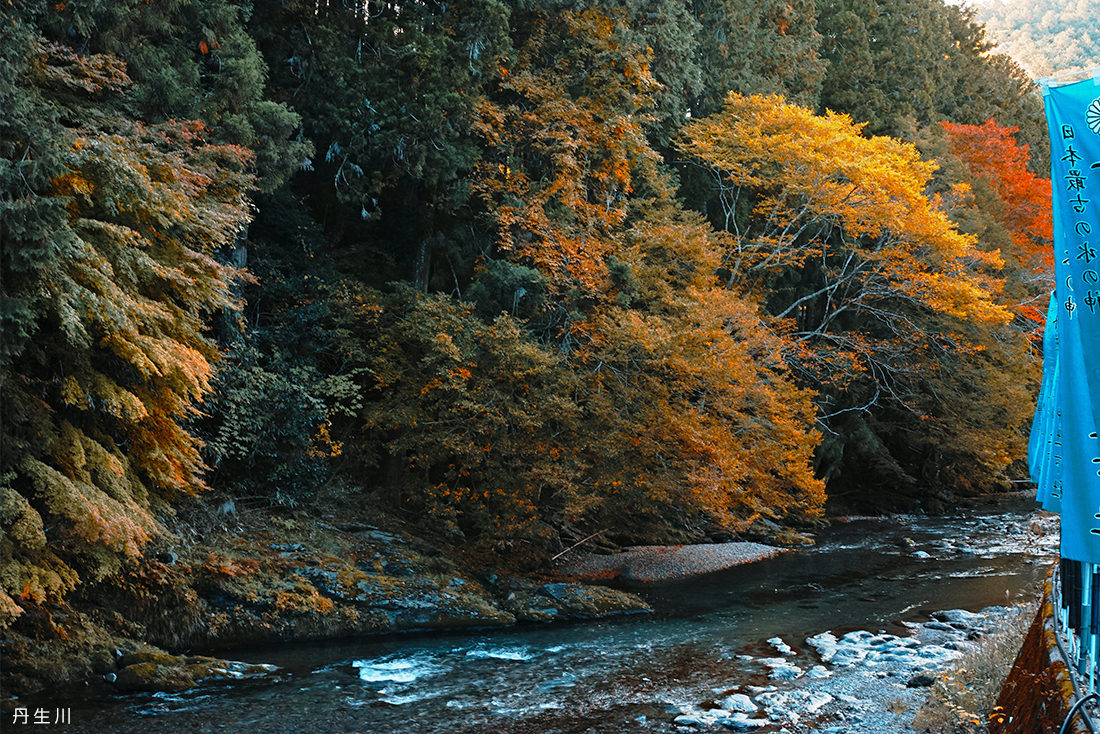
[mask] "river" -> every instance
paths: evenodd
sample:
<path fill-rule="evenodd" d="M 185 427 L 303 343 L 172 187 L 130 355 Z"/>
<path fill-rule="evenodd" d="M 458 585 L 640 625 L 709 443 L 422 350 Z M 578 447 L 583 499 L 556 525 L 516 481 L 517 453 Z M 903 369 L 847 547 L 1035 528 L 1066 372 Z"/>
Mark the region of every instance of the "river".
<path fill-rule="evenodd" d="M 904 637 L 936 610 L 961 609 L 972 611 L 1032 598 L 1057 551 L 1057 520 L 1034 512 L 1031 503 L 955 517 L 909 517 L 836 523 L 818 534 L 817 546 L 731 569 L 679 581 L 626 587 L 648 600 L 655 612 L 584 623 L 534 626 L 461 634 L 407 635 L 320 644 L 234 651 L 229 657 L 281 666 L 279 680 L 171 694 L 117 696 L 98 684 L 48 706 L 72 706 L 72 732 L 187 731 L 432 733 L 481 732 L 638 732 L 677 732 L 676 713 L 735 689 L 775 684 L 765 661 L 778 655 L 770 639 L 779 637 L 792 648 L 791 659 L 804 669 L 823 662 L 806 638 L 825 632 L 880 631 Z"/>

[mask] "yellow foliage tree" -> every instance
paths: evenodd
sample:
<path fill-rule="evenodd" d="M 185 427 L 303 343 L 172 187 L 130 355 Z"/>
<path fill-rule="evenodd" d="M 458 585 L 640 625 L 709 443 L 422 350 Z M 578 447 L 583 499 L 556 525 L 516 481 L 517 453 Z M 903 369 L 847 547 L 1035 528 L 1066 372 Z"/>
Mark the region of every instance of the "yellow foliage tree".
<path fill-rule="evenodd" d="M 955 446 L 974 476 L 995 476 L 1010 464 L 1018 446 L 1015 411 L 1004 411 L 1004 391 L 995 389 L 997 366 L 1012 364 L 1020 347 L 1005 330 L 1013 312 L 1000 302 L 1002 257 L 996 249 L 984 249 L 976 237 L 961 233 L 928 189 L 936 164 L 922 160 L 914 145 L 886 137 L 868 137 L 847 116 L 831 113 L 819 116 L 778 97 L 730 95 L 722 112 L 686 125 L 679 148 L 688 158 L 712 173 L 724 227 L 731 236 L 722 267 L 728 287 L 760 300 L 791 338 L 787 359 L 803 383 L 816 389 L 821 422 L 829 436 L 818 456 L 819 473 L 828 478 L 858 457 L 864 471 L 851 482 L 902 488 L 936 475 Z M 964 482 L 961 469 L 948 481 Z"/>
<path fill-rule="evenodd" d="M 807 315 L 807 305 L 816 301 L 827 305 L 816 319 L 801 321 L 799 333 L 821 335 L 847 309 L 874 307 L 890 299 L 903 300 L 962 319 L 995 322 L 1008 320 L 1009 314 L 993 303 L 996 281 L 982 275 L 984 270 L 1000 267 L 999 254 L 980 250 L 974 238 L 963 235 L 924 192 L 936 165 L 922 160 L 914 145 L 884 136 L 865 138 L 848 116 L 829 112 L 819 117 L 808 109 L 787 103 L 780 97 L 730 95 L 722 112 L 686 125 L 679 150 L 714 172 L 727 230 L 735 236 L 726 264 L 730 283 L 751 289 L 767 283 L 764 274 L 817 261 L 824 263 L 822 286 L 786 305 L 778 316 Z"/>

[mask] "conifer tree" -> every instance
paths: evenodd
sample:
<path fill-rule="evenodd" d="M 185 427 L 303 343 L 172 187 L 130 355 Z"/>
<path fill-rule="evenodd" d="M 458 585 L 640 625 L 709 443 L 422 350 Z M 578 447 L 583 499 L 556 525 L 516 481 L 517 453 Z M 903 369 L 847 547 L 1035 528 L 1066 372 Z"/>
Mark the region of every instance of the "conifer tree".
<path fill-rule="evenodd" d="M 704 93 L 692 110 L 695 117 L 702 117 L 720 109 L 727 94 L 732 91 L 744 94 L 780 94 L 802 105 L 812 106 L 816 104 L 826 68 L 819 55 L 820 36 L 818 32 L 815 0 L 692 0 L 692 10 L 702 27 L 697 40 L 705 84 Z"/>
<path fill-rule="evenodd" d="M 15 599 L 42 601 L 113 572 L 158 532 L 157 509 L 164 500 L 202 488 L 202 467 L 195 440 L 180 425 L 207 389 L 217 349 L 203 331 L 206 317 L 231 303 L 229 286 L 236 273 L 213 257 L 248 220 L 249 152 L 241 147 L 210 144 L 202 122 L 143 123 L 121 112 L 133 85 L 121 60 L 108 54 L 81 54 L 42 38 L 29 22 L 4 25 L 4 95 L 18 111 L 4 117 L 3 144 L 2 292 L 4 311 L 2 453 L 2 543 L 5 562 L 0 587 L 0 622 L 6 624 L 21 611 Z"/>
<path fill-rule="evenodd" d="M 819 109 L 844 113 L 867 125 L 867 134 L 903 136 L 911 120 L 925 127 L 945 119 L 955 123 L 980 124 L 991 117 L 1004 125 L 1017 127 L 1017 142 L 1031 146 L 1033 171 L 1040 172 L 1048 162 L 1046 137 L 1041 102 L 1026 75 L 1008 56 L 990 53 L 994 48 L 974 19 L 974 10 L 936 0 L 831 0 L 818 4 L 819 25 L 822 35 L 821 54 L 829 66 L 822 88 Z"/>

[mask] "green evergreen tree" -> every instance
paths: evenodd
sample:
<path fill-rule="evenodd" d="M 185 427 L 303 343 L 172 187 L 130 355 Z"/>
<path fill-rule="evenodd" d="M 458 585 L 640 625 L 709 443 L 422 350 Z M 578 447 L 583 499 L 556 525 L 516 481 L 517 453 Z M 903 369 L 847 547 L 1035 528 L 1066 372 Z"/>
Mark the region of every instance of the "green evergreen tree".
<path fill-rule="evenodd" d="M 692 10 L 702 27 L 698 44 L 705 82 L 705 93 L 693 108 L 694 117 L 702 117 L 720 109 L 727 94 L 732 91 L 744 94 L 782 94 L 798 104 L 815 106 L 826 69 L 818 53 L 820 40 L 815 0 L 692 0 Z"/>
<path fill-rule="evenodd" d="M 1041 99 L 1021 69 L 1004 55 L 994 55 L 982 27 L 974 21 L 974 11 L 937 0 L 829 0 L 819 6 L 819 23 L 823 37 L 821 55 L 830 64 L 822 88 L 819 108 L 842 112 L 867 125 L 867 134 L 902 136 L 914 121 L 919 126 L 928 126 L 942 120 L 966 124 L 981 124 L 992 117 L 1000 124 L 1019 128 L 1016 140 L 1031 147 L 1034 172 L 1041 172 L 1049 159 Z"/>
<path fill-rule="evenodd" d="M 243 146 L 253 152 L 252 170 L 259 188 L 269 192 L 283 183 L 306 162 L 313 148 L 301 137 L 300 118 L 280 102 L 265 98 L 267 67 L 246 27 L 251 15 L 251 3 L 239 4 L 223 0 L 170 0 L 154 3 L 131 0 L 104 2 L 79 0 L 55 5 L 39 16 L 46 34 L 85 51 L 110 54 L 125 62 L 135 86 L 127 96 L 127 105 L 136 117 L 151 123 L 179 119 L 202 119 L 214 142 Z"/>

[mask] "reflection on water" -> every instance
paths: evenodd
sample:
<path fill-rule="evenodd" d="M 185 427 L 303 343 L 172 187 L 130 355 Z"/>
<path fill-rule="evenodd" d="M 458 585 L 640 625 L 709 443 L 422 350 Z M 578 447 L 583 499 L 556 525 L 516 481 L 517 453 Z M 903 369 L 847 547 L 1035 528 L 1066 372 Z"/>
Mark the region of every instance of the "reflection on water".
<path fill-rule="evenodd" d="M 904 621 L 923 621 L 931 611 L 955 608 L 976 610 L 1033 594 L 1057 548 L 1056 533 L 1034 534 L 1050 521 L 1024 512 L 963 518 L 862 521 L 836 525 L 819 534 L 818 547 L 695 578 L 630 588 L 646 597 L 655 613 L 584 624 L 535 626 L 472 634 L 404 636 L 233 653 L 235 658 L 281 665 L 287 672 L 282 682 L 215 692 L 121 698 L 92 698 L 73 714 L 73 731 L 133 731 L 153 729 L 160 731 L 352 732 L 500 732 L 674 731 L 666 706 L 701 702 L 741 683 L 765 681 L 768 670 L 760 660 L 776 654 L 768 638 L 780 637 L 813 663 L 819 662 L 805 638 L 827 631 L 882 629 L 905 635 Z"/>

